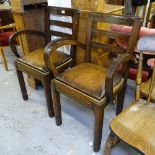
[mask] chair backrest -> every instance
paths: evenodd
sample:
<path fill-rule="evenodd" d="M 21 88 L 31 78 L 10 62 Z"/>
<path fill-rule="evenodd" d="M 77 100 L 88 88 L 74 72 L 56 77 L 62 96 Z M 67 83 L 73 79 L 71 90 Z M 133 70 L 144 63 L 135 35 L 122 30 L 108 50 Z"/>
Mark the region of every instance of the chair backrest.
<path fill-rule="evenodd" d="M 51 6 L 47 6 L 45 12 L 45 26 L 46 42 L 47 44 L 50 40 L 51 42 L 51 36 L 62 37 L 73 39 L 77 39 L 78 30 L 79 20 L 79 10 L 75 9 L 67 8 L 57 7 Z M 66 30 L 62 31 L 60 28 L 65 28 L 63 29 L 67 28 L 71 30 L 70 31 L 66 32 Z M 64 18 L 66 17 L 70 18 L 71 21 L 69 22 L 63 21 L 67 19 Z M 52 29 L 52 26 L 60 27 L 58 29 Z M 56 15 L 57 17 L 57 18 L 55 17 Z"/>
<path fill-rule="evenodd" d="M 143 51 L 151 51 L 155 53 L 155 35 L 147 35 L 149 36 L 144 36 L 140 38 L 138 42 L 137 47 L 140 52 L 139 61 L 137 73 L 136 86 L 136 100 L 139 100 L 141 97 L 141 92 L 142 76 L 143 56 Z M 151 82 L 149 88 L 148 101 L 150 101 L 152 92 L 153 90 L 154 83 L 155 77 L 155 65 L 154 66 L 152 76 Z M 155 62 L 153 63 L 155 64 Z"/>
<path fill-rule="evenodd" d="M 60 38 L 66 38 L 70 39 L 77 40 L 78 34 L 79 18 L 80 12 L 78 9 L 66 8 L 50 6 L 47 6 L 45 9 L 45 39 L 46 44 L 50 42 L 52 38 L 52 37 Z M 76 46 L 71 46 L 70 53 L 71 56 L 73 60 L 72 63 L 72 65 L 75 65 L 76 63 Z M 68 21 L 69 19 L 69 23 Z"/>
<path fill-rule="evenodd" d="M 140 18 L 135 18 L 133 17 L 116 15 L 99 13 L 90 13 L 89 15 L 87 24 L 88 24 L 87 30 L 86 45 L 85 62 L 91 62 L 91 49 L 94 48 L 98 49 L 102 49 L 105 51 L 111 52 L 116 54 L 131 53 L 133 52 L 136 45 L 140 29 L 141 25 L 141 21 Z M 123 33 L 113 32 L 109 30 L 102 30 L 104 29 L 104 25 L 102 24 L 115 24 L 122 25 L 131 26 L 132 28 L 131 34 L 127 34 Z M 94 40 L 94 39 L 96 36 L 105 37 L 108 39 L 119 39 L 123 40 L 127 42 L 127 48 L 119 47 L 116 45 L 112 45 L 111 42 L 107 43 L 102 43 L 99 41 Z"/>

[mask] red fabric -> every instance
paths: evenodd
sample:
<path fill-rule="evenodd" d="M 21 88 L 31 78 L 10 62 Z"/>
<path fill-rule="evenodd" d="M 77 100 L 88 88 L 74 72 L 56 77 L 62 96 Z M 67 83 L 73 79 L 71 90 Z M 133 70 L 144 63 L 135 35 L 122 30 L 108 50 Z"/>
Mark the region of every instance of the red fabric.
<path fill-rule="evenodd" d="M 134 80 L 136 80 L 137 70 L 137 69 L 130 68 L 129 70 L 129 74 L 128 78 Z M 148 72 L 144 71 L 142 71 L 142 81 L 144 82 L 148 80 Z"/>
<path fill-rule="evenodd" d="M 12 32 L 2 32 L 4 33 L 0 33 L 0 46 L 8 46 L 9 44 L 9 37 L 14 33 Z"/>
<path fill-rule="evenodd" d="M 129 77 L 128 75 L 129 79 L 133 80 L 136 80 L 137 73 L 137 69 L 131 68 L 129 70 Z M 148 72 L 144 71 L 142 71 L 142 81 L 144 82 L 148 80 Z"/>
<path fill-rule="evenodd" d="M 131 68 L 130 67 L 129 72 L 128 78 L 132 80 L 136 80 L 137 70 L 138 69 Z M 148 77 L 149 75 L 147 71 L 142 71 L 142 81 L 144 82 L 148 80 Z M 120 65 L 117 70 L 117 72 L 121 73 L 122 71 L 122 65 Z"/>
<path fill-rule="evenodd" d="M 131 34 L 131 32 L 132 28 L 130 26 L 126 26 L 114 24 L 111 24 L 110 29 L 110 30 L 114 32 L 118 32 L 126 34 Z M 139 35 L 139 38 L 146 35 L 155 35 L 155 29 L 151 29 L 143 27 L 141 27 Z M 136 80 L 136 77 L 137 69 L 130 68 L 129 73 L 129 78 L 133 80 Z M 121 40 L 117 40 L 117 44 L 122 47 L 126 49 L 128 46 L 126 42 L 127 41 Z M 146 81 L 148 78 L 148 72 L 144 71 L 142 73 L 142 77 L 143 81 Z M 151 59 L 148 61 L 148 65 L 152 67 L 154 64 L 154 60 Z M 138 52 L 137 48 L 135 46 L 135 51 L 137 51 Z M 145 53 L 149 53 L 149 51 L 145 51 Z"/>

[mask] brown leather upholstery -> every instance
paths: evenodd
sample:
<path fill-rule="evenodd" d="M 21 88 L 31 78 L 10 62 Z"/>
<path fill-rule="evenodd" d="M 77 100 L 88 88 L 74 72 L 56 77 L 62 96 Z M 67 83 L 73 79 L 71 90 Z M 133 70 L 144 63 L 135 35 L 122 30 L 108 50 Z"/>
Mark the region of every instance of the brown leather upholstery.
<path fill-rule="evenodd" d="M 64 83 L 89 95 L 98 99 L 100 99 L 104 96 L 105 92 L 105 82 L 106 72 L 106 68 L 104 68 L 94 64 L 84 63 L 83 64 L 76 66 L 69 70 L 63 73 L 56 77 L 56 80 L 58 80 Z M 115 78 L 114 79 L 114 86 L 118 85 L 122 80 L 122 76 L 120 74 L 116 74 Z"/>
<path fill-rule="evenodd" d="M 130 106 L 124 111 L 112 120 L 110 127 L 115 134 L 124 141 L 135 148 L 147 155 L 154 155 L 155 151 L 155 104 L 151 103 L 146 103 L 148 102 L 144 100 L 140 100 L 140 101 L 135 103 L 135 101 L 132 101 L 134 102 L 130 104 L 133 106 Z"/>
<path fill-rule="evenodd" d="M 43 48 L 39 48 L 41 49 L 38 49 L 34 51 L 33 51 L 30 53 L 19 59 L 18 60 L 23 62 L 21 63 L 24 63 L 34 67 L 40 70 L 45 71 L 44 53 L 44 49 Z M 66 62 L 71 60 L 71 59 L 70 55 L 64 53 L 60 51 L 57 51 L 54 58 L 54 63 L 56 67 L 57 65 L 57 67 Z"/>

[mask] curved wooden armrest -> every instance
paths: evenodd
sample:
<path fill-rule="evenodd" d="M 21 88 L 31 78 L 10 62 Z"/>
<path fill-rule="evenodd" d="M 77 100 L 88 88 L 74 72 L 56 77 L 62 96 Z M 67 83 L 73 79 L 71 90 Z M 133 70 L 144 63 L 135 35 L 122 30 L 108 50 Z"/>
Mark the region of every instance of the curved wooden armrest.
<path fill-rule="evenodd" d="M 56 50 L 57 49 L 63 46 L 68 45 L 73 45 L 78 46 L 84 48 L 84 45 L 83 44 L 71 39 L 63 38 L 59 38 L 61 39 L 55 39 L 55 40 L 48 43 L 44 50 L 44 58 L 46 66 L 50 69 L 51 69 L 54 74 L 58 74 L 57 68 L 56 67 L 53 62 L 54 62 L 53 59 L 52 59 L 54 54 Z"/>
<path fill-rule="evenodd" d="M 16 24 L 15 26 L 15 23 L 11 23 L 11 24 L 3 26 L 0 26 L 0 30 L 10 29 L 11 28 L 15 28 Z"/>
<path fill-rule="evenodd" d="M 105 93 L 108 100 L 110 100 L 110 102 L 113 102 L 114 97 L 113 90 L 113 82 L 115 74 L 119 66 L 129 61 L 130 59 L 131 61 L 132 55 L 130 54 L 122 54 L 118 56 L 115 62 L 112 63 L 112 66 L 111 64 L 107 72 L 105 82 Z"/>
<path fill-rule="evenodd" d="M 45 37 L 45 33 L 40 31 L 32 30 L 21 30 L 17 32 L 16 32 L 10 36 L 9 40 L 9 44 L 11 49 L 17 58 L 21 57 L 20 56 L 18 53 L 14 43 L 16 42 L 14 41 L 18 38 L 17 37 L 23 34 L 28 34 L 39 35 Z"/>

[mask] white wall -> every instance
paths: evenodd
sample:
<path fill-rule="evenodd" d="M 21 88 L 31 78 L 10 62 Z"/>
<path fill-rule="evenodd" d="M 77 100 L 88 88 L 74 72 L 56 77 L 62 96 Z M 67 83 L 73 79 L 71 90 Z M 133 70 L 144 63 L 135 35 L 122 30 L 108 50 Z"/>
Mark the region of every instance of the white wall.
<path fill-rule="evenodd" d="M 65 7 L 69 7 L 70 9 L 71 5 L 71 0 L 48 0 L 48 5 L 50 6 L 54 6 Z"/>
<path fill-rule="evenodd" d="M 48 5 L 51 6 L 66 7 L 71 8 L 71 0 L 48 0 Z M 55 16 L 51 15 L 50 18 L 60 20 L 58 21 L 62 21 L 71 22 L 73 20 L 69 17 L 65 17 Z M 61 27 L 55 26 L 51 26 L 52 31 L 53 30 L 56 30 L 70 34 L 72 33 L 71 30 L 66 28 L 67 29 L 65 29 Z M 59 50 L 63 51 L 68 54 L 70 53 L 70 46 L 66 46 L 59 49 Z M 57 38 L 58 37 L 51 37 L 51 40 L 53 40 Z"/>

